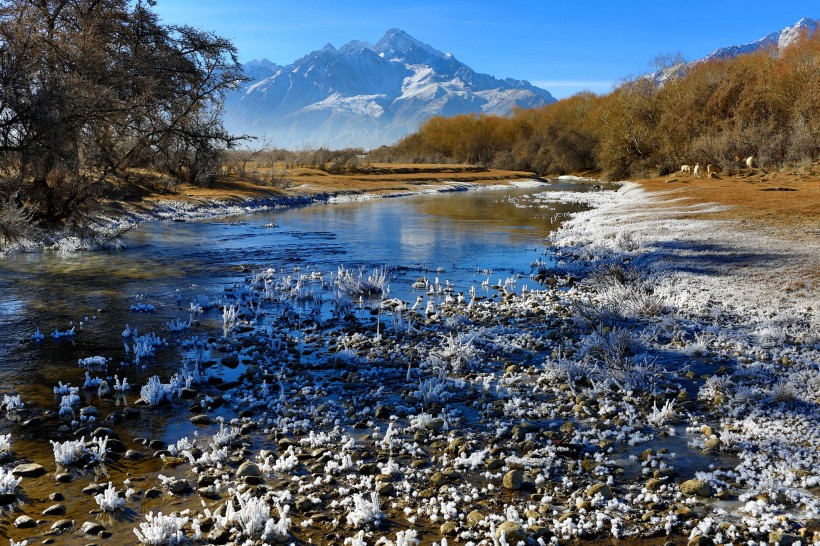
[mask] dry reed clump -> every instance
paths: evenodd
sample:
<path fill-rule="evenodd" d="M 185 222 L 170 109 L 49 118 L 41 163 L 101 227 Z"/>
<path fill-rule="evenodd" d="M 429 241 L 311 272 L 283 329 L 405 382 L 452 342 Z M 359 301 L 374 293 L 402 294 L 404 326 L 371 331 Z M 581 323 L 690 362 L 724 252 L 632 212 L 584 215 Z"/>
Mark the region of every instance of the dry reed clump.
<path fill-rule="evenodd" d="M 615 325 L 634 318 L 653 318 L 664 314 L 668 310 L 662 297 L 656 293 L 656 281 L 651 274 L 630 266 L 626 267 L 620 264 L 605 264 L 600 266 L 585 279 L 584 284 L 592 288 L 595 298 L 579 299 L 573 302 L 573 309 L 577 317 L 589 328 L 595 328 L 599 325 Z"/>

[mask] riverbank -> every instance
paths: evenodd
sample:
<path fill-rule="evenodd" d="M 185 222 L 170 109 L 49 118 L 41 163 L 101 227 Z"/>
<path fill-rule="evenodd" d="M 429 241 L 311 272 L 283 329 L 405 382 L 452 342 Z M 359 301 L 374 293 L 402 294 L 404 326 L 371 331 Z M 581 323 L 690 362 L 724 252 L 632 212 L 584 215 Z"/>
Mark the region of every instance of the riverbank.
<path fill-rule="evenodd" d="M 224 177 L 207 187 L 184 184 L 176 186 L 171 194 L 153 193 L 141 195 L 136 199 L 109 203 L 110 209 L 141 217 L 184 219 L 206 216 L 218 216 L 265 208 L 277 208 L 323 202 L 406 196 L 412 194 L 464 190 L 535 182 L 539 180 L 537 176 L 529 172 L 486 169 L 469 165 L 409 165 L 375 164 L 348 174 L 332 174 L 318 169 L 294 168 L 283 171 L 275 182 L 263 183 L 258 180 Z M 270 173 L 259 171 L 258 176 L 271 177 Z"/>
<path fill-rule="evenodd" d="M 816 411 L 820 386 L 820 323 L 811 284 L 786 289 L 776 281 L 791 270 L 811 264 L 812 246 L 789 242 L 718 215 L 730 212 L 724 205 L 694 203 L 628 182 L 618 192 L 560 193 L 537 192 L 517 204 L 539 214 L 555 200 L 580 200 L 594 208 L 570 218 L 551 238 L 555 258 L 535 265 L 532 281 L 514 276 L 471 287 L 449 287 L 444 271 L 417 280 L 420 303 L 366 296 L 386 278 L 379 274 L 313 270 L 257 270 L 209 301 L 192 302 L 193 323 L 180 326 L 181 370 L 162 370 L 124 397 L 92 383 L 85 399 L 93 411 L 67 400 L 70 411 L 17 406 L 11 396 L 4 403 L 10 419 L 16 418 L 7 469 L 29 460 L 42 464 L 44 474 L 21 475 L 20 483 L 5 486 L 14 500 L 0 530 L 15 540 L 55 538 L 65 544 L 84 544 L 98 535 L 128 541 L 133 529 L 163 537 L 164 542 L 223 543 L 437 544 L 568 543 L 596 540 L 626 544 L 677 542 L 820 541 L 820 428 Z M 92 436 L 111 438 L 100 457 L 100 444 L 75 446 L 76 460 L 60 465 L 41 438 L 49 437 L 67 453 L 72 442 Z M 153 420 L 160 414 L 182 419 L 148 437 L 133 438 L 131 422 Z M 130 375 L 132 367 L 103 362 L 87 362 L 92 376 Z M 198 434 L 172 435 L 194 422 Z M 205 330 L 208 321 L 222 325 L 222 331 Z M 136 349 L 137 340 L 124 333 L 125 344 Z"/>

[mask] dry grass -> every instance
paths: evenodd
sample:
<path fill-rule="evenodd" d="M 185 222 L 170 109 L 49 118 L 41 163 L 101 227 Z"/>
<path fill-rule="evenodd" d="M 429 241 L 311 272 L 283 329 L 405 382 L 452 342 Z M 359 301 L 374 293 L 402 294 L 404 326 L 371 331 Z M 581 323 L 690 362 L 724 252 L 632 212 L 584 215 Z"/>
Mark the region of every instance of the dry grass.
<path fill-rule="evenodd" d="M 486 169 L 470 165 L 438 164 L 422 165 L 398 164 L 373 164 L 347 174 L 331 174 L 320 169 L 275 167 L 282 182 L 275 185 L 263 184 L 233 176 L 221 178 L 209 187 L 182 185 L 176 187 L 172 199 L 209 200 L 223 200 L 235 198 L 258 198 L 276 196 L 320 195 L 324 194 L 345 195 L 368 193 L 378 194 L 417 191 L 423 187 L 443 185 L 450 183 L 497 184 L 505 181 L 534 179 L 535 175 L 529 172 Z M 141 197 L 146 202 L 168 199 L 168 195 L 153 194 Z M 268 174 L 261 169 L 251 169 L 250 173 L 262 179 Z"/>
<path fill-rule="evenodd" d="M 812 248 L 820 241 L 820 162 L 809 166 L 772 172 L 761 169 L 744 170 L 735 176 L 722 176 L 718 178 L 696 178 L 678 173 L 670 177 L 653 178 L 637 181 L 646 191 L 662 193 L 668 198 L 681 199 L 687 204 L 715 203 L 729 206 L 723 210 L 702 213 L 699 217 L 712 219 L 733 220 L 740 229 L 748 230 L 749 240 L 754 241 L 757 234 L 762 233 L 782 241 L 786 245 L 795 245 L 803 249 Z M 785 282 L 781 279 L 772 279 L 775 284 L 780 283 L 787 292 L 804 289 L 817 290 L 820 285 L 820 273 L 815 260 L 808 260 L 793 264 L 793 269 L 800 272 L 802 282 Z M 687 217 L 691 218 L 691 211 L 687 211 Z"/>
<path fill-rule="evenodd" d="M 735 176 L 722 176 L 718 178 L 696 178 L 691 175 L 676 174 L 671 177 L 652 178 L 638 181 L 646 190 L 670 192 L 693 203 L 717 203 L 730 206 L 730 209 L 705 215 L 713 218 L 732 219 L 751 223 L 763 229 L 792 230 L 799 236 L 807 235 L 817 237 L 820 232 L 820 162 L 808 167 L 772 172 L 761 169 L 743 171 Z"/>

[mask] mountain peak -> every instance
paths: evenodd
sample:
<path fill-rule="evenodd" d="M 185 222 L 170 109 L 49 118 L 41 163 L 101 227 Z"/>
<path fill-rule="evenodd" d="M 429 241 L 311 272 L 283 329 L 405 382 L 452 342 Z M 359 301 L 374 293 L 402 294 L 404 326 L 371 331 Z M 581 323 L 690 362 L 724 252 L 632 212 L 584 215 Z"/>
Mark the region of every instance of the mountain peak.
<path fill-rule="evenodd" d="M 416 130 L 420 123 L 433 116 L 464 114 L 508 114 L 515 108 L 539 107 L 556 101 L 548 92 L 522 81 L 498 79 L 490 75 L 478 73 L 449 54 L 444 54 L 399 29 L 394 28 L 387 31 L 375 46 L 356 39 L 336 49 L 328 44 L 323 50 L 314 51 L 286 66 L 278 66 L 258 61 L 248 63 L 248 74 L 252 79 L 226 98 L 224 119 L 228 130 L 273 139 L 277 146 L 296 148 L 307 145 L 339 147 L 374 147 L 393 142 Z"/>
<path fill-rule="evenodd" d="M 749 43 L 719 48 L 701 59 L 690 62 L 680 62 L 649 74 L 645 76 L 661 84 L 672 79 L 678 78 L 686 74 L 689 69 L 696 64 L 708 61 L 732 58 L 764 49 L 768 49 L 780 52 L 805 35 L 811 36 L 817 31 L 818 21 L 805 16 L 795 24 L 778 31 L 773 32 L 764 37 Z"/>
<path fill-rule="evenodd" d="M 377 53 L 382 53 L 388 56 L 402 56 L 411 52 L 421 50 L 434 57 L 442 57 L 444 54 L 431 46 L 418 40 L 399 28 L 390 28 L 375 45 L 373 48 Z"/>
<path fill-rule="evenodd" d="M 816 30 L 818 25 L 817 21 L 807 17 L 806 16 L 793 25 L 771 33 L 764 37 L 750 43 L 720 48 L 711 53 L 705 57 L 706 60 L 728 58 L 765 48 L 773 48 L 781 50 L 789 46 L 802 36 L 804 32 L 811 36 Z"/>

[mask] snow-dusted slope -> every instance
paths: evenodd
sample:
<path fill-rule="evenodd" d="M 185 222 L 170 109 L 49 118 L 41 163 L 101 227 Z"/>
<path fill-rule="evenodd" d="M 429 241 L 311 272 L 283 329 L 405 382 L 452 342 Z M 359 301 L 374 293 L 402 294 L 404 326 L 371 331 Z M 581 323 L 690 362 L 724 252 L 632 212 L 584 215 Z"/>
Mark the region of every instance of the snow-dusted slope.
<path fill-rule="evenodd" d="M 232 131 L 265 137 L 275 146 L 293 148 L 309 145 L 335 147 L 355 146 L 373 147 L 394 142 L 417 129 L 419 123 L 435 115 L 453 115 L 465 113 L 507 114 L 515 107 L 538 107 L 555 101 L 550 93 L 521 80 L 499 80 L 489 75 L 477 73 L 448 53 L 443 53 L 398 29 L 391 29 L 374 45 L 355 40 L 337 49 L 329 44 L 285 67 L 264 60 L 245 64 L 246 74 L 253 80 L 227 99 L 225 113 L 226 126 Z"/>
<path fill-rule="evenodd" d="M 690 67 L 697 63 L 713 60 L 731 58 L 763 49 L 773 48 L 779 50 L 785 49 L 804 34 L 811 36 L 817 31 L 818 21 L 808 18 L 804 18 L 791 26 L 772 33 L 754 42 L 720 48 L 700 60 L 687 63 L 680 63 L 648 75 L 656 81 L 662 83 L 685 74 Z"/>

